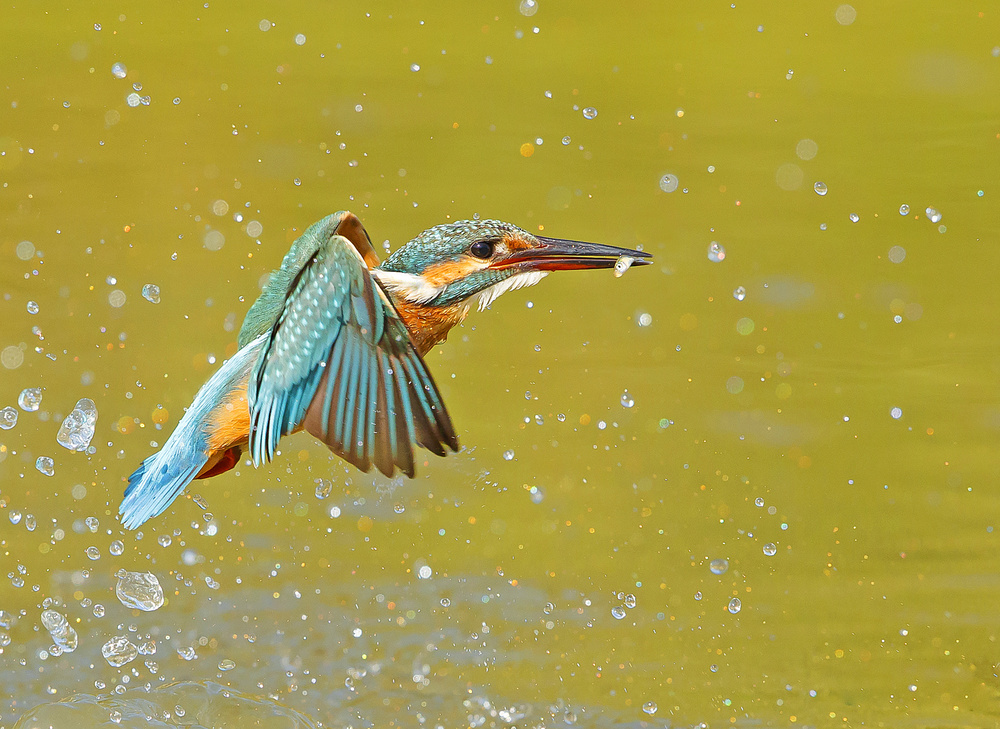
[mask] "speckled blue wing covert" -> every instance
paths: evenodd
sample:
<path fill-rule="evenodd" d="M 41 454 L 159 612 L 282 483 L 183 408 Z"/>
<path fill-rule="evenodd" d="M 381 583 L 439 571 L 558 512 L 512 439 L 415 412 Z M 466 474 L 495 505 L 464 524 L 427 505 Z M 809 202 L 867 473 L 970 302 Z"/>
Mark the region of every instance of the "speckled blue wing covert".
<path fill-rule="evenodd" d="M 383 474 L 393 475 L 395 466 L 412 478 L 414 471 L 412 441 L 439 455 L 458 448 L 457 437 L 433 378 L 413 345 L 407 329 L 351 242 L 336 233 L 323 240 L 289 285 L 282 310 L 248 383 L 251 421 L 249 451 L 255 465 L 272 458 L 280 437 L 302 426 L 346 460 L 366 472 L 374 464 Z"/>

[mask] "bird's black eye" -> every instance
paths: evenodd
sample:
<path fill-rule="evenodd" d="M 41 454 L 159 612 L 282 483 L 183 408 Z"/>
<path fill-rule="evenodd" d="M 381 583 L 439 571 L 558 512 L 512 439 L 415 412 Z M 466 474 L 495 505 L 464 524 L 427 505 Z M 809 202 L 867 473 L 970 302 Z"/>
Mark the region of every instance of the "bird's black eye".
<path fill-rule="evenodd" d="M 495 247 L 495 242 L 484 240 L 480 240 L 473 243 L 470 248 L 471 255 L 481 259 L 488 259 L 493 255 Z"/>

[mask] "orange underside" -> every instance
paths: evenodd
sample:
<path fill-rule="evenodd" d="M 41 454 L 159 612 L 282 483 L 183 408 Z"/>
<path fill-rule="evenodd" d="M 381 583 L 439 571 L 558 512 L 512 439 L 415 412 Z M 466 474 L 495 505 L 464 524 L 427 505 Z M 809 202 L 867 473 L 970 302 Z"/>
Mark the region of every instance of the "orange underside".
<path fill-rule="evenodd" d="M 215 408 L 209 417 L 209 434 L 208 443 L 210 451 L 206 467 L 195 478 L 202 479 L 218 475 L 231 469 L 239 463 L 244 445 L 249 441 L 250 417 L 247 398 L 247 382 L 243 382 L 238 389 L 229 394 L 226 399 Z"/>

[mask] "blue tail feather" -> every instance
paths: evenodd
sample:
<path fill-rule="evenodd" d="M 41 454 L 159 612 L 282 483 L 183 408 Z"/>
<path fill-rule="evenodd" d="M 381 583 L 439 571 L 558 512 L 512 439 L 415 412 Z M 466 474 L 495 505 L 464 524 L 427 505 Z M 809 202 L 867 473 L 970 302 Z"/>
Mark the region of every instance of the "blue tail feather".
<path fill-rule="evenodd" d="M 130 476 L 119 511 L 124 528 L 134 529 L 149 519 L 162 513 L 198 474 L 204 468 L 210 457 L 208 438 L 213 410 L 246 381 L 265 338 L 261 336 L 236 353 L 201 388 L 190 406 L 160 451 L 145 459 Z"/>

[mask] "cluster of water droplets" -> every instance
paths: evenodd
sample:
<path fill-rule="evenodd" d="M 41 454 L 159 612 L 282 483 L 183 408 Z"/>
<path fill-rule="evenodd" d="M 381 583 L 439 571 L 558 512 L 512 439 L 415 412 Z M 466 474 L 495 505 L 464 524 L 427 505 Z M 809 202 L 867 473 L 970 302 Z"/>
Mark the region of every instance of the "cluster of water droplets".
<path fill-rule="evenodd" d="M 631 593 L 617 592 L 614 597 L 622 603 L 613 607 L 611 613 L 614 618 L 620 620 L 626 618 L 626 609 L 636 608 L 637 602 L 635 595 Z"/>

